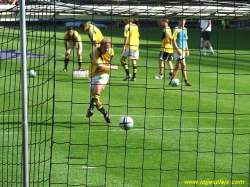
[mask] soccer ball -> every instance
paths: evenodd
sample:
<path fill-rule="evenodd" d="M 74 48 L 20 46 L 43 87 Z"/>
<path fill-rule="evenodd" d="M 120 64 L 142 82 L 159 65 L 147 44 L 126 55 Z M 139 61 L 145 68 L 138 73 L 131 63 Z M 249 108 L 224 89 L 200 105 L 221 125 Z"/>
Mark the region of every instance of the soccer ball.
<path fill-rule="evenodd" d="M 36 76 L 36 72 L 34 70 L 30 70 L 29 73 L 30 78 L 31 77 L 35 77 Z"/>
<path fill-rule="evenodd" d="M 176 78 L 172 80 L 171 83 L 172 86 L 177 86 L 181 83 L 180 82 L 178 78 Z"/>
<path fill-rule="evenodd" d="M 124 130 L 128 130 L 132 128 L 134 124 L 134 122 L 132 118 L 128 116 L 123 116 L 119 121 L 119 126 Z"/>

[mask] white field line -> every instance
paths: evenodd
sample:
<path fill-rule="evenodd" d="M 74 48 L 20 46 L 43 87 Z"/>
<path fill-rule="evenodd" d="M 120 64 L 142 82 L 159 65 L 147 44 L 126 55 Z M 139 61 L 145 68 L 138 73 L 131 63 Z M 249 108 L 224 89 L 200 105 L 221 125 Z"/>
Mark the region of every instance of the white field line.
<path fill-rule="evenodd" d="M 245 130 L 243 129 L 247 130 L 250 129 L 250 127 L 248 128 L 243 128 L 245 127 L 239 128 L 182 128 L 164 129 L 158 129 L 160 128 L 154 129 L 153 129 L 135 128 L 137 127 L 130 129 L 128 133 L 132 131 L 152 131 L 178 131 L 176 130 L 182 131 L 186 131 L 188 130 L 194 132 L 192 131 L 197 131 L 199 134 L 199 131 L 204 130 Z M 82 130 L 72 131 L 74 130 L 69 131 L 68 129 L 64 131 L 58 131 L 54 130 L 53 133 L 71 133 L 78 133 L 103 132 L 108 132 L 122 131 L 126 132 L 127 131 L 123 130 L 118 125 L 116 126 L 112 126 L 112 128 L 115 127 L 119 128 L 117 129 L 112 129 L 100 130 L 102 129 L 96 130 Z M 36 131 L 30 132 L 30 131 L 27 133 L 32 134 L 41 134 L 45 133 L 48 134 L 53 132 L 50 131 L 42 131 L 34 132 Z M 6 131 L 8 132 L 2 132 L 2 134 L 6 134 L 10 135 L 11 134 L 15 134 L 19 132 L 10 132 Z M 248 134 L 250 133 L 245 133 Z"/>
<path fill-rule="evenodd" d="M 250 118 L 231 117 L 208 117 L 198 116 L 194 117 L 188 116 L 162 116 L 144 115 L 130 115 L 129 113 L 129 116 L 134 117 L 144 118 L 146 117 L 153 118 L 151 117 L 158 118 L 187 118 L 194 119 L 198 118 L 205 119 L 235 119 L 250 120 Z M 82 117 L 86 118 L 85 115 L 86 114 L 75 114 L 69 115 L 71 114 L 59 115 L 55 114 L 54 117 L 66 117 L 70 116 L 75 117 Z M 0 118 L 5 117 L 21 117 L 21 115 L 0 115 Z M 52 115 L 42 115 L 38 114 L 40 115 L 34 115 L 38 117 L 42 116 L 46 116 L 48 118 L 52 117 Z M 125 115 L 110 115 L 112 118 L 112 116 L 117 117 L 121 117 Z M 101 114 L 93 115 L 96 116 L 102 116 Z M 220 115 L 231 115 L 229 114 L 217 114 Z M 29 117 L 31 117 L 30 115 Z"/>
<path fill-rule="evenodd" d="M 152 130 L 150 131 L 154 130 L 155 132 L 155 130 L 159 131 L 157 130 L 170 131 L 174 131 L 178 130 L 183 131 L 190 130 L 194 131 L 195 129 L 198 133 L 201 130 L 237 130 L 250 129 L 250 128 L 232 128 L 234 129 L 230 128 L 198 128 L 200 129 L 194 128 L 189 128 L 173 129 L 146 129 L 140 128 L 142 129 L 136 128 L 132 128 L 134 129 L 130 129 L 128 133 L 132 131 L 143 131 Z M 70 133 L 84 133 L 95 132 L 99 132 L 116 131 L 124 131 L 125 133 L 125 130 L 120 129 L 112 130 L 108 129 L 110 130 L 97 130 L 81 131 L 70 131 Z M 69 133 L 69 131 L 54 131 L 54 133 Z M 36 132 L 39 133 L 50 133 L 48 132 Z M 119 126 L 116 127 L 120 128 Z M 33 133 L 35 133 L 34 131 Z"/>
<path fill-rule="evenodd" d="M 249 127 L 231 128 L 215 128 L 217 127 L 211 128 L 177 128 L 161 129 L 157 128 L 155 129 L 151 129 L 137 128 L 135 127 L 129 131 L 141 131 L 156 130 L 171 131 L 178 130 L 182 131 L 189 130 L 196 130 L 197 132 L 201 130 L 237 130 L 250 129 L 250 125 Z M 116 124 L 114 122 L 108 127 L 118 127 L 118 129 L 97 130 L 93 130 L 79 131 L 70 131 L 70 133 L 80 133 L 97 132 L 116 131 L 125 131 L 121 129 L 120 130 L 119 125 L 117 121 L 117 126 L 112 124 Z M 207 119 L 223 119 L 221 120 L 229 119 L 248 120 L 250 119 L 250 118 L 240 118 L 236 117 L 234 118 L 208 117 L 184 117 L 182 116 L 181 118 L 187 118 L 194 119 L 198 118 Z M 86 118 L 85 117 L 85 115 L 77 114 L 73 115 L 53 115 L 58 117 L 63 116 L 78 116 Z M 143 115 L 130 115 L 128 116 L 134 117 L 145 118 L 145 116 Z M 181 117 L 179 116 L 164 116 L 164 118 L 179 118 Z M 43 131 L 35 132 L 28 132 L 30 133 L 50 133 L 50 131 Z M 69 133 L 69 131 L 52 131 L 55 133 Z M 163 118 L 163 116 L 162 116 L 148 116 L 146 117 Z M 7 131 L 8 132 L 3 132 L 3 134 L 12 134 L 13 132 L 9 132 Z M 121 117 L 124 115 L 112 115 L 111 116 Z M 103 116 L 101 115 L 94 115 L 97 116 Z M 3 115 L 0 116 L 1 117 L 3 117 Z M 7 117 L 7 115 L 4 116 Z M 15 133 L 17 133 L 18 132 L 14 132 Z M 14 115 L 17 116 L 19 115 Z"/>
<path fill-rule="evenodd" d="M 88 166 L 84 166 L 81 168 L 88 169 L 96 168 L 97 167 Z"/>

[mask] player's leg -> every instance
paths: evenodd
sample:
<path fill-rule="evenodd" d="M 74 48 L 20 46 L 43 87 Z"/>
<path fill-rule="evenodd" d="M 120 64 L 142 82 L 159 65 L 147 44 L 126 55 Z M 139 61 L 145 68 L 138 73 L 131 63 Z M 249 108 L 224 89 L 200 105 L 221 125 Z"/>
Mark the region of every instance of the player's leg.
<path fill-rule="evenodd" d="M 205 31 L 202 32 L 203 44 L 203 53 L 202 51 L 201 55 L 206 55 L 207 41 L 207 32 Z"/>
<path fill-rule="evenodd" d="M 173 58 L 171 54 L 168 54 L 167 61 L 167 62 L 169 69 L 169 77 L 168 75 L 167 79 L 171 79 L 173 75 L 173 69 L 172 58 Z"/>
<path fill-rule="evenodd" d="M 155 79 L 162 79 L 163 78 L 164 68 L 164 61 L 163 60 L 159 58 L 158 60 L 159 66 L 159 74 L 153 77 Z"/>
<path fill-rule="evenodd" d="M 201 55 L 206 55 L 207 41 L 206 39 L 203 39 L 203 53 L 202 51 Z"/>
<path fill-rule="evenodd" d="M 82 70 L 82 51 L 78 49 L 77 51 L 78 61 L 78 70 Z"/>
<path fill-rule="evenodd" d="M 176 60 L 175 68 L 174 68 L 172 77 L 169 83 L 170 86 L 172 81 L 172 80 L 176 78 L 178 74 L 179 69 L 181 66 L 180 60 Z"/>
<path fill-rule="evenodd" d="M 86 117 L 89 118 L 92 116 L 93 116 L 93 111 L 96 106 L 97 101 L 98 99 L 96 95 L 94 93 L 94 89 L 91 89 L 91 99 L 89 108 L 87 112 Z"/>
<path fill-rule="evenodd" d="M 67 71 L 67 67 L 69 62 L 69 58 L 71 53 L 71 50 L 66 50 L 65 54 L 64 67 L 61 72 L 66 72 Z"/>
<path fill-rule="evenodd" d="M 92 83 L 91 96 L 92 96 L 90 106 L 86 115 L 88 118 L 92 116 L 93 115 L 93 111 L 95 107 L 103 114 L 105 119 L 107 123 L 111 123 L 111 120 L 109 116 L 109 112 L 106 111 L 103 106 L 100 100 L 100 96 L 102 89 L 104 89 L 106 84 L 108 81 L 108 74 L 101 75 L 102 79 L 101 80 L 103 81 L 95 81 L 98 80 L 98 77 L 95 77 L 93 81 L 92 79 Z M 94 86 L 93 84 L 94 82 Z"/>
<path fill-rule="evenodd" d="M 60 71 L 62 72 L 66 72 L 67 71 L 67 67 L 69 62 L 69 58 L 72 50 L 72 46 L 68 43 L 67 44 L 67 48 L 65 53 L 64 68 Z"/>
<path fill-rule="evenodd" d="M 97 106 L 99 102 L 101 90 L 102 90 L 104 85 L 103 85 L 99 82 L 95 82 L 94 85 L 90 85 L 94 88 L 91 89 L 91 100 L 90 104 L 86 117 L 91 117 L 93 115 L 93 111 Z"/>
<path fill-rule="evenodd" d="M 203 50 L 201 54 L 202 55 L 206 55 L 207 45 L 207 40 L 203 38 Z"/>
<path fill-rule="evenodd" d="M 214 51 L 210 42 L 209 43 L 210 37 L 211 32 L 206 32 L 206 47 L 209 47 L 210 51 L 210 55 L 214 54 Z"/>
<path fill-rule="evenodd" d="M 162 77 L 164 73 L 164 61 L 160 59 L 158 59 L 159 65 L 159 73 Z"/>
<path fill-rule="evenodd" d="M 100 98 L 101 90 L 105 88 L 105 84 L 107 83 L 102 82 L 98 82 L 96 88 L 94 92 L 99 93 L 94 95 L 98 95 L 98 100 L 96 106 L 99 112 L 101 112 L 103 114 L 104 118 L 105 119 L 107 123 L 111 123 L 111 120 L 109 116 L 109 112 L 105 110 L 100 100 Z"/>
<path fill-rule="evenodd" d="M 105 119 L 107 123 L 111 123 L 111 118 L 110 120 L 109 112 L 105 110 L 105 109 L 102 104 L 100 100 L 100 96 L 98 102 L 96 106 L 99 112 L 101 112 L 103 114 L 104 118 Z"/>
<path fill-rule="evenodd" d="M 164 52 L 162 51 L 160 51 L 159 58 L 158 57 L 159 69 L 159 74 L 153 77 L 155 79 L 162 79 L 163 78 L 164 68 L 164 61 L 163 60 L 164 56 Z"/>
<path fill-rule="evenodd" d="M 130 56 L 129 57 L 131 60 L 132 65 L 133 69 L 133 75 L 131 79 L 129 80 L 132 81 L 136 81 L 137 68 L 137 64 L 136 63 L 139 58 L 139 50 L 130 50 L 129 52 Z"/>
<path fill-rule="evenodd" d="M 172 80 L 176 78 L 178 74 L 179 69 L 181 66 L 182 60 L 185 56 L 185 53 L 181 53 L 183 54 L 181 55 L 177 52 L 176 51 L 173 55 L 176 62 L 175 67 L 173 71 L 172 79 L 170 80 L 169 85 L 171 85 Z"/>
<path fill-rule="evenodd" d="M 186 82 L 187 78 L 186 67 L 185 59 L 181 60 L 182 74 L 183 77 Z"/>
<path fill-rule="evenodd" d="M 167 62 L 169 69 L 169 77 L 168 75 L 167 79 L 171 79 L 173 75 L 173 68 L 172 61 L 171 60 L 167 60 Z"/>
<path fill-rule="evenodd" d="M 185 59 L 182 59 L 181 62 L 182 69 L 182 73 L 185 83 L 186 86 L 191 86 L 191 85 L 188 80 L 187 77 L 186 64 Z"/>
<path fill-rule="evenodd" d="M 125 81 L 131 77 L 131 75 L 129 73 L 129 66 L 130 65 L 126 64 L 126 60 L 127 58 L 124 53 L 123 53 L 121 57 L 120 61 L 125 71 L 126 75 L 124 79 L 123 80 Z"/>
<path fill-rule="evenodd" d="M 200 48 L 203 48 L 203 37 L 201 37 L 200 42 Z"/>
<path fill-rule="evenodd" d="M 181 65 L 181 60 L 176 60 L 175 68 L 174 69 L 172 79 L 176 78 L 178 74 L 179 69 Z"/>
<path fill-rule="evenodd" d="M 78 59 L 78 70 L 82 70 L 81 63 L 82 65 L 82 49 L 80 46 L 77 51 Z"/>
<path fill-rule="evenodd" d="M 88 117 L 88 118 L 92 116 L 93 115 L 93 111 L 96 106 L 96 105 L 98 102 L 99 97 L 97 92 L 96 94 L 96 89 L 98 77 L 96 75 L 95 77 L 89 78 L 89 83 L 91 95 L 91 98 L 89 108 L 87 112 L 86 117 Z"/>
<path fill-rule="evenodd" d="M 132 81 L 136 81 L 137 67 L 136 60 L 138 59 L 131 59 L 131 61 L 133 68 L 133 75 L 131 79 L 129 80 Z"/>
<path fill-rule="evenodd" d="M 208 46 L 210 50 L 210 55 L 214 54 L 214 51 L 212 46 L 210 42 L 208 40 Z"/>
<path fill-rule="evenodd" d="M 181 65 L 181 60 L 183 57 L 177 52 L 176 51 L 173 55 L 176 62 L 175 67 L 173 71 L 173 75 L 171 80 L 175 78 L 176 78 L 177 75 L 180 67 Z"/>

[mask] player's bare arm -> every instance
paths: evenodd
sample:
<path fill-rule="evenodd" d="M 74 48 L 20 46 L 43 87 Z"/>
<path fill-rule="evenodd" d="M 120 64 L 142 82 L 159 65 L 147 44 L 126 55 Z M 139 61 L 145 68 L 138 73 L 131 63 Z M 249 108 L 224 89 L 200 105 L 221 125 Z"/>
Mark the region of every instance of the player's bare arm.
<path fill-rule="evenodd" d="M 189 54 L 189 50 L 188 45 L 187 43 L 186 51 L 186 55 L 188 58 Z"/>
<path fill-rule="evenodd" d="M 181 50 L 179 49 L 175 40 L 172 40 L 172 42 L 174 45 L 179 55 L 181 56 L 182 54 Z"/>
<path fill-rule="evenodd" d="M 126 37 L 124 38 L 124 42 L 123 53 L 127 52 L 126 51 L 126 44 L 128 40 L 128 37 Z"/>
<path fill-rule="evenodd" d="M 108 65 L 102 65 L 101 64 L 100 69 L 103 70 L 109 69 L 118 70 L 118 66 L 116 65 L 106 66 Z"/>

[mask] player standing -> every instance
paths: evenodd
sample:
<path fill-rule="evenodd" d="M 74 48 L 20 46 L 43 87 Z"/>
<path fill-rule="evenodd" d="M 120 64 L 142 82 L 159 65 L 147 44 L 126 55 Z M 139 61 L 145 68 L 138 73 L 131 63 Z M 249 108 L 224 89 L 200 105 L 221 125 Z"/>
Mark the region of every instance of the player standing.
<path fill-rule="evenodd" d="M 123 80 L 125 81 L 131 77 L 131 76 L 129 73 L 129 67 L 126 63 L 125 61 L 127 57 L 130 59 L 133 67 L 133 77 L 129 80 L 132 81 L 136 81 L 137 66 L 136 62 L 138 58 L 139 60 L 139 39 L 140 35 L 139 33 L 139 29 L 137 25 L 132 22 L 135 20 L 131 19 L 126 19 L 125 22 L 126 24 L 124 30 L 124 43 L 123 52 L 120 61 L 126 73 L 126 75 L 124 79 Z"/>
<path fill-rule="evenodd" d="M 171 84 L 172 79 L 176 78 L 176 77 L 178 73 L 180 65 L 182 68 L 182 74 L 184 78 L 185 84 L 187 86 L 191 86 L 191 85 L 188 80 L 187 77 L 186 67 L 185 56 L 189 57 L 189 52 L 187 40 L 188 40 L 187 29 L 183 26 L 185 26 L 186 20 L 185 19 L 182 19 L 178 20 L 178 27 L 177 25 L 174 29 L 172 38 L 174 51 L 174 57 L 176 61 L 175 70 L 174 68 L 173 76 L 169 84 Z"/>
<path fill-rule="evenodd" d="M 153 78 L 157 79 L 161 79 L 163 78 L 164 68 L 164 61 L 167 61 L 169 69 L 170 72 L 168 77 L 166 78 L 171 80 L 173 71 L 172 58 L 173 49 L 172 42 L 172 34 L 171 29 L 168 25 L 169 21 L 168 19 L 164 19 L 160 21 L 161 26 L 163 26 L 164 27 L 163 32 L 161 38 L 161 48 L 158 61 L 159 63 L 159 74 Z"/>
<path fill-rule="evenodd" d="M 199 19 L 200 27 L 201 36 L 200 41 L 200 48 L 203 48 L 203 43 L 202 30 L 202 21 L 200 20 Z"/>
<path fill-rule="evenodd" d="M 209 43 L 211 31 L 211 20 L 201 20 L 202 33 L 203 41 L 203 53 L 202 51 L 201 55 L 206 55 L 206 48 L 209 47 L 210 51 L 210 55 L 214 54 L 214 51 L 210 42 Z"/>

